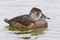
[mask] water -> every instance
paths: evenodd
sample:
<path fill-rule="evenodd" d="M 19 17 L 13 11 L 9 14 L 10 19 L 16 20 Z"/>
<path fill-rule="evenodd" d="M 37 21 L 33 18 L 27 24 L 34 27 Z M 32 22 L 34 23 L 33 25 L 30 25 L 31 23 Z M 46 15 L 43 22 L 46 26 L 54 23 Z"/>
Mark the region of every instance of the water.
<path fill-rule="evenodd" d="M 0 0 L 0 40 L 60 40 L 60 17 L 59 19 L 60 15 L 60 0 Z M 44 14 L 51 18 L 51 19 L 46 21 L 48 21 L 48 28 L 46 28 L 34 29 L 33 31 L 31 30 L 20 31 L 14 30 L 16 31 L 10 30 L 9 31 L 6 27 L 8 24 L 3 21 L 4 18 L 8 18 L 9 19 L 19 15 L 28 14 L 32 7 L 37 7 L 41 9 L 42 10 Z"/>

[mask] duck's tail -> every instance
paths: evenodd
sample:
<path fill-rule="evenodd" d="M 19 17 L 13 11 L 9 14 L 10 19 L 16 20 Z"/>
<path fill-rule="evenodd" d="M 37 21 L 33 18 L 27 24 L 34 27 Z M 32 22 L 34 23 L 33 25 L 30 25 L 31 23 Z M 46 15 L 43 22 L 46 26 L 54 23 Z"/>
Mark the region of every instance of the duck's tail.
<path fill-rule="evenodd" d="M 9 23 L 9 20 L 8 19 L 4 19 L 5 22 L 8 23 Z"/>

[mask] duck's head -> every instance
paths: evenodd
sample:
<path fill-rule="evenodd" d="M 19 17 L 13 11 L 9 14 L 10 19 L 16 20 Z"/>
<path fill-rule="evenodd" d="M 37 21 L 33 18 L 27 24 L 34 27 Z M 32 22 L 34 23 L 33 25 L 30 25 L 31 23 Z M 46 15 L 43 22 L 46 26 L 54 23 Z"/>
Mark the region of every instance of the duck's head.
<path fill-rule="evenodd" d="M 49 18 L 45 16 L 39 8 L 35 8 L 35 7 L 31 9 L 30 13 L 30 17 L 34 20 L 36 21 L 42 18 L 49 19 Z"/>

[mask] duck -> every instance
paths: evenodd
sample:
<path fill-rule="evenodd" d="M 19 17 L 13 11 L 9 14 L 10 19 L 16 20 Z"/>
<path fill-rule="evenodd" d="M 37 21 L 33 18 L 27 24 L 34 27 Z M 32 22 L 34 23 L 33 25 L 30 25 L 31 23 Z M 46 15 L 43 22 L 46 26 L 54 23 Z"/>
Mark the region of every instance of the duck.
<path fill-rule="evenodd" d="M 46 20 L 46 19 L 50 19 L 50 18 L 46 16 L 42 13 L 41 9 L 34 7 L 33 7 L 29 13 L 29 14 L 22 15 L 15 17 L 11 19 L 9 19 L 5 18 L 4 21 L 10 25 L 8 26 L 12 26 L 22 28 L 20 27 L 27 28 L 43 28 L 48 26 L 48 24 Z"/>

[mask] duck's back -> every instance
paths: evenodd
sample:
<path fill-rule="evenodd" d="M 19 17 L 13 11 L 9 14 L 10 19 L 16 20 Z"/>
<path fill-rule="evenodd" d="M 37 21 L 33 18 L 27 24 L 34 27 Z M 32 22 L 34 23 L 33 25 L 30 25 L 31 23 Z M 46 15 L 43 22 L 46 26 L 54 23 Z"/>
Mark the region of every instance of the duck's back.
<path fill-rule="evenodd" d="M 13 18 L 9 20 L 10 22 L 14 21 L 20 23 L 24 25 L 29 25 L 30 23 L 34 23 L 34 21 L 30 19 L 29 15 L 27 14 L 28 15 L 24 15 Z"/>

